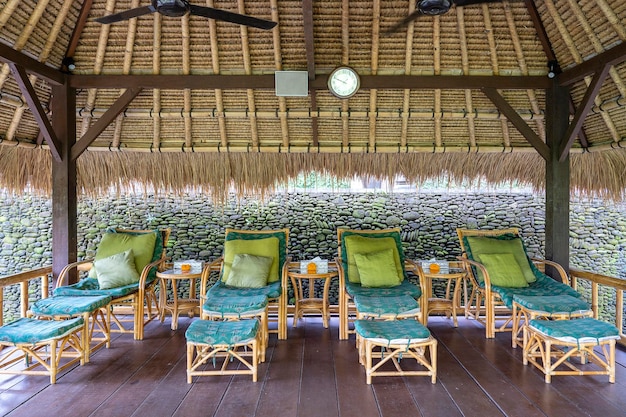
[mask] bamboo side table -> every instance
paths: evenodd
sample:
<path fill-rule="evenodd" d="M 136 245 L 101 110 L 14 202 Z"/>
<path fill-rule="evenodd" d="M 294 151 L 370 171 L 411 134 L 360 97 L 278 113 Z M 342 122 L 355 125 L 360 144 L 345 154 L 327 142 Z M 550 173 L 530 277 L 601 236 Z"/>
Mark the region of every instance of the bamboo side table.
<path fill-rule="evenodd" d="M 329 307 L 329 299 L 328 295 L 331 281 L 333 277 L 338 277 L 338 271 L 334 262 L 327 263 L 329 268 L 327 273 L 300 273 L 300 262 L 293 262 L 289 265 L 287 273 L 294 290 L 295 302 L 295 308 L 293 320 L 293 327 L 297 327 L 297 322 L 299 318 L 304 316 L 305 313 L 321 313 L 324 327 L 328 329 L 330 316 Z M 324 280 L 323 294 L 321 298 L 314 296 L 315 280 Z"/>
<path fill-rule="evenodd" d="M 196 289 L 195 280 L 201 278 L 201 272 L 183 272 L 179 270 L 169 269 L 169 270 L 157 272 L 156 275 L 160 280 L 159 302 L 160 320 L 163 323 L 166 311 L 170 312 L 172 317 L 171 326 L 171 330 L 177 330 L 179 313 L 187 311 L 191 318 L 199 308 L 199 300 L 196 296 Z M 178 299 L 177 284 L 179 280 L 190 280 L 190 285 L 189 298 Z M 172 294 L 172 299 L 168 301 L 167 290 L 167 281 L 171 282 Z"/>
<path fill-rule="evenodd" d="M 426 322 L 431 312 L 445 312 L 447 317 L 452 316 L 454 327 L 458 327 L 457 314 L 457 310 L 460 309 L 460 294 L 461 282 L 466 278 L 467 274 L 464 268 L 463 268 L 455 262 L 451 262 L 448 273 L 432 272 L 427 268 L 423 268 L 423 272 L 426 279 L 425 286 L 426 286 L 424 296 L 426 300 L 426 311 L 425 318 Z M 432 291 L 432 283 L 433 279 L 443 279 L 448 280 L 445 297 L 446 298 L 434 297 Z M 450 292 L 452 292 L 452 296 L 450 299 Z"/>

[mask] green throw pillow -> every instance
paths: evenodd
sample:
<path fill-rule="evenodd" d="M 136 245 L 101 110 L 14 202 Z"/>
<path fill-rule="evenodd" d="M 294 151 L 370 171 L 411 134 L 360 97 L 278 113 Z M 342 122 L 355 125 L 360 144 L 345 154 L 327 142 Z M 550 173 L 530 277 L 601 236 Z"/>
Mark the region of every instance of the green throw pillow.
<path fill-rule="evenodd" d="M 392 287 L 400 285 L 402 280 L 397 271 L 393 250 L 391 248 L 381 251 L 362 254 L 358 253 L 354 254 L 354 258 L 359 274 L 362 287 Z"/>
<path fill-rule="evenodd" d="M 356 264 L 354 258 L 354 254 L 364 254 L 382 251 L 388 249 L 392 250 L 397 274 L 401 281 L 404 277 L 404 271 L 402 263 L 395 240 L 391 237 L 368 237 L 357 235 L 350 235 L 345 237 L 344 241 L 345 245 L 345 250 L 347 254 L 347 274 L 349 282 L 356 283 L 361 282 L 359 269 Z"/>
<path fill-rule="evenodd" d="M 108 289 L 115 288 L 139 282 L 140 276 L 136 269 L 135 258 L 132 248 L 125 251 L 99 260 L 94 261 L 94 268 L 97 272 L 97 277 L 100 289 Z"/>
<path fill-rule="evenodd" d="M 105 233 L 98 247 L 95 257 L 95 261 L 100 260 L 127 250 L 132 248 L 134 255 L 135 268 L 140 275 L 144 267 L 152 261 L 155 248 L 156 239 L 156 232 L 151 232 L 142 234 L 135 235 L 124 233 Z M 96 279 L 98 272 L 96 268 L 91 268 L 89 276 Z"/>
<path fill-rule="evenodd" d="M 492 285 L 503 287 L 519 288 L 528 287 L 528 284 L 520 267 L 513 254 L 509 253 L 502 253 L 500 254 L 484 254 L 480 255 L 480 261 L 486 268 Z"/>
<path fill-rule="evenodd" d="M 521 269 L 526 281 L 529 283 L 535 282 L 536 278 L 531 267 L 523 245 L 521 239 L 517 237 L 509 239 L 500 239 L 493 237 L 482 237 L 468 236 L 466 238 L 470 248 L 473 260 L 483 263 L 479 260 L 483 254 L 496 254 L 509 253 L 513 255 L 518 264 Z M 478 273 L 478 278 L 481 282 L 484 280 L 479 270 Z"/>
<path fill-rule="evenodd" d="M 246 254 L 236 254 L 234 258 L 227 278 L 225 284 L 229 286 L 243 288 L 261 288 L 267 285 L 268 276 L 274 259 L 273 257 L 269 257 Z"/>
<path fill-rule="evenodd" d="M 269 283 L 278 281 L 280 278 L 280 271 L 278 259 L 279 257 L 279 239 L 274 237 L 259 239 L 239 239 L 226 241 L 224 244 L 224 256 L 222 278 L 224 282 L 228 279 L 235 255 L 240 254 L 247 254 L 272 258 L 272 263 L 267 280 Z"/>

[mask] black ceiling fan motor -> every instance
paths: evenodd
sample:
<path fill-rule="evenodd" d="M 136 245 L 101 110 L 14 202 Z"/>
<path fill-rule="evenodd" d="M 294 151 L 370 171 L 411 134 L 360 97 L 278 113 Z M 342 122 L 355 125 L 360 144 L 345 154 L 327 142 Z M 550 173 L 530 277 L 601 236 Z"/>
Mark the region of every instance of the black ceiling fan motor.
<path fill-rule="evenodd" d="M 185 0 L 151 0 L 152 6 L 161 14 L 170 17 L 179 17 L 183 16 L 189 12 L 190 8 L 189 2 Z"/>
<path fill-rule="evenodd" d="M 444 14 L 448 12 L 452 5 L 452 0 L 420 0 L 417 6 L 419 10 L 422 14 L 429 15 L 440 15 Z"/>

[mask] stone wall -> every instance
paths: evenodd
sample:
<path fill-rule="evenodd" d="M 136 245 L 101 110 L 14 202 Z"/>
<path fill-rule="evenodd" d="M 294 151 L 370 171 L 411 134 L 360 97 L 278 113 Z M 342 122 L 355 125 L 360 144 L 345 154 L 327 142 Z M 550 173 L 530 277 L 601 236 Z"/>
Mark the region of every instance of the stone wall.
<path fill-rule="evenodd" d="M 330 260 L 337 255 L 336 228 L 343 227 L 370 229 L 401 227 L 405 253 L 411 259 L 454 259 L 460 252 L 456 227 L 487 228 L 520 227 L 530 256 L 543 257 L 545 219 L 543 198 L 527 193 L 478 193 L 432 192 L 388 194 L 384 193 L 338 193 L 285 193 L 273 195 L 262 202 L 252 199 L 232 200 L 222 207 L 215 207 L 204 196 L 123 196 L 81 200 L 78 209 L 78 234 L 79 258 L 93 257 L 103 232 L 109 227 L 142 228 L 172 227 L 168 254 L 173 260 L 184 259 L 212 260 L 221 255 L 225 228 L 268 229 L 288 227 L 290 231 L 289 252 L 295 260 L 312 258 L 317 255 Z M 571 203 L 571 266 L 626 279 L 625 261 L 626 231 L 625 207 L 600 201 L 583 201 Z M 0 209 L 0 276 L 51 264 L 51 200 L 26 195 L 18 196 L 4 196 Z M 9 291 L 5 296 L 5 319 L 13 317 L 11 301 L 16 295 Z M 604 293 L 602 303 L 609 312 L 614 306 L 614 295 Z M 331 291 L 336 295 L 336 285 Z"/>

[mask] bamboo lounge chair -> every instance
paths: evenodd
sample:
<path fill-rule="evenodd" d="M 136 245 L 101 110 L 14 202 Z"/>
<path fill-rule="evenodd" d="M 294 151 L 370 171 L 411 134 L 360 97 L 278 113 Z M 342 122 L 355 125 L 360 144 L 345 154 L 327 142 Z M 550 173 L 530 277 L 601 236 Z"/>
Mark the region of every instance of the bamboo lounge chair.
<path fill-rule="evenodd" d="M 399 228 L 381 230 L 362 230 L 338 229 L 338 251 L 339 257 L 337 261 L 339 272 L 339 339 L 347 339 L 352 331 L 348 328 L 355 315 L 354 296 L 359 295 L 383 297 L 408 295 L 419 300 L 422 317 L 426 308 L 422 296 L 423 278 L 419 271 L 419 266 L 414 262 L 405 258 L 402 249 L 400 232 Z M 420 282 L 419 286 L 410 282 L 407 277 L 407 270 L 418 275 Z"/>
<path fill-rule="evenodd" d="M 119 228 L 111 230 L 104 234 L 97 251 L 94 260 L 84 260 L 69 264 L 60 272 L 53 295 L 75 296 L 102 295 L 110 296 L 112 300 L 110 304 L 108 322 L 117 327 L 110 332 L 133 333 L 135 340 L 143 340 L 145 324 L 158 316 L 158 305 L 155 289 L 157 283 L 156 270 L 163 268 L 166 259 L 165 250 L 171 231 L 169 228 L 161 230 L 132 230 Z M 80 271 L 90 271 L 88 275 L 75 284 L 68 285 L 69 275 L 73 269 Z M 121 314 L 133 314 L 132 329 L 128 327 L 127 321 Z"/>
<path fill-rule="evenodd" d="M 486 326 L 486 338 L 494 338 L 496 332 L 511 331 L 513 297 L 517 295 L 538 296 L 549 296 L 569 295 L 575 297 L 582 296 L 569 285 L 569 279 L 564 269 L 557 263 L 547 260 L 529 259 L 517 228 L 511 228 L 496 230 L 479 230 L 458 228 L 457 232 L 463 254 L 460 258 L 468 271 L 472 286 L 469 300 L 466 306 L 466 317 L 472 317 Z M 559 274 L 561 282 L 547 276 L 543 271 L 547 265 L 553 267 Z"/>
<path fill-rule="evenodd" d="M 278 333 L 278 339 L 283 340 L 287 338 L 287 289 L 288 241 L 289 229 L 267 230 L 246 230 L 226 229 L 223 256 L 205 266 L 201 279 L 200 302 L 201 307 L 209 297 L 237 297 L 266 296 L 268 300 L 268 310 L 271 317 L 277 316 L 277 330 L 263 330 L 261 334 Z M 211 271 L 219 270 L 219 279 L 208 289 Z"/>

